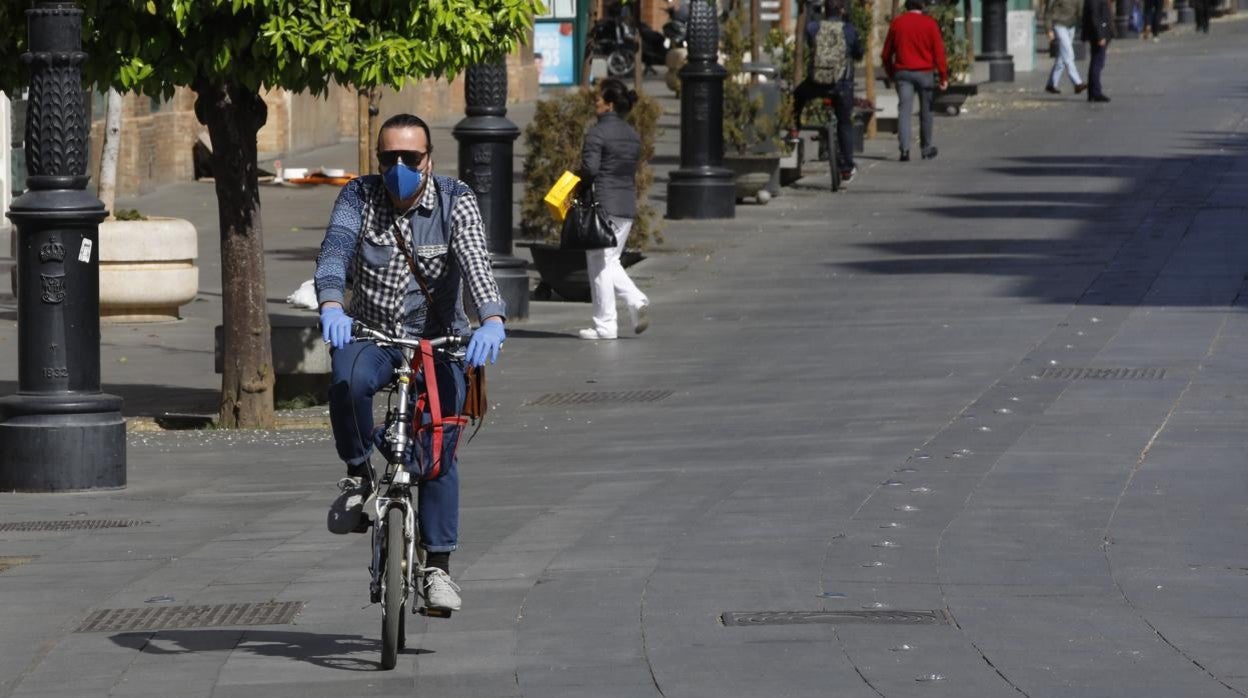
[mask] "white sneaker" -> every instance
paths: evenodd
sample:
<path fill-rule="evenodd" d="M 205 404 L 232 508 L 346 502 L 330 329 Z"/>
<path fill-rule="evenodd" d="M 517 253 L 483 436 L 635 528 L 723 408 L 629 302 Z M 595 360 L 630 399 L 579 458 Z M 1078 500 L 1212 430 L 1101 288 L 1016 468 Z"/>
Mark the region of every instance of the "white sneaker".
<path fill-rule="evenodd" d="M 586 328 L 578 331 L 579 338 L 587 340 L 596 340 L 600 339 L 607 340 L 617 339 L 617 334 L 613 333 L 608 333 L 598 330 L 595 328 Z"/>
<path fill-rule="evenodd" d="M 453 610 L 460 610 L 462 603 L 458 592 L 461 588 L 453 582 L 447 573 L 438 568 L 426 568 L 424 572 L 423 593 L 428 607 L 436 609 Z"/>
<path fill-rule="evenodd" d="M 641 334 L 648 328 L 649 322 L 648 311 L 649 303 L 644 301 L 641 305 L 629 308 L 630 314 L 633 324 L 635 334 Z"/>

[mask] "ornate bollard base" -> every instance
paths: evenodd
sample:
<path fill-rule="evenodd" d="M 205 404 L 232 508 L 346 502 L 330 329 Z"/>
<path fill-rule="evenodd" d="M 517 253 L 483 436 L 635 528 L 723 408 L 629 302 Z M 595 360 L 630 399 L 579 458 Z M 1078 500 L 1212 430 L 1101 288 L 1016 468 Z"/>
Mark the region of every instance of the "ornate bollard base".
<path fill-rule="evenodd" d="M 736 194 L 735 174 L 730 170 L 722 167 L 704 167 L 693 169 L 672 171 L 668 177 L 666 218 L 671 219 L 729 219 L 735 217 Z"/>
<path fill-rule="evenodd" d="M 20 394 L 0 399 L 0 492 L 68 492 L 105 489 L 118 489 L 126 487 L 126 431 L 119 397 L 100 393 L 45 396 Z"/>
<path fill-rule="evenodd" d="M 1015 69 L 1012 56 L 997 54 L 983 54 L 975 57 L 976 62 L 986 63 L 988 68 L 988 82 L 1015 82 Z"/>
<path fill-rule="evenodd" d="M 507 309 L 508 322 L 529 318 L 529 278 L 525 261 L 509 255 L 494 255 L 492 262 L 492 268 L 495 279 Z"/>

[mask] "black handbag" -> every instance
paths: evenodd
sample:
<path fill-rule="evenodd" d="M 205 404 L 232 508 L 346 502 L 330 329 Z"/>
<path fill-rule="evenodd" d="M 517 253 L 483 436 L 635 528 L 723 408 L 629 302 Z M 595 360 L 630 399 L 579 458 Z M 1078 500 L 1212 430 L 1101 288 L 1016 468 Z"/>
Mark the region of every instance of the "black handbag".
<path fill-rule="evenodd" d="M 597 200 L 591 185 L 587 191 L 583 190 L 573 202 L 562 225 L 559 248 L 587 250 L 614 247 L 617 242 L 615 232 L 605 211 Z"/>

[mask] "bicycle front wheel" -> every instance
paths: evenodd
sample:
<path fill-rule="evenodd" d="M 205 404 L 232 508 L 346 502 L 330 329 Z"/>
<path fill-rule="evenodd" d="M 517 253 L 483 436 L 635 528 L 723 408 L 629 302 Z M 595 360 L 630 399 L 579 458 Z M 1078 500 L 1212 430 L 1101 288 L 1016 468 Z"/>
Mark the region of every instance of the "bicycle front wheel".
<path fill-rule="evenodd" d="M 386 533 L 382 607 L 383 615 L 381 666 L 386 670 L 393 669 L 397 662 L 397 654 L 403 643 L 404 624 L 405 578 L 404 572 L 406 551 L 406 543 L 404 533 L 404 512 L 401 507 L 393 506 L 386 513 Z"/>

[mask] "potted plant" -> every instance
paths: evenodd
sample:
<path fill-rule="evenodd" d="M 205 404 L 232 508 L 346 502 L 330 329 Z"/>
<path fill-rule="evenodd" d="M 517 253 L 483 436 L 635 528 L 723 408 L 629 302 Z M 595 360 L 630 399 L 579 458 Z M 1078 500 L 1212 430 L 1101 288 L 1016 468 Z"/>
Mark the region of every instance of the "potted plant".
<path fill-rule="evenodd" d="M 565 300 L 590 302 L 590 295 L 585 253 L 581 250 L 563 250 L 559 248 L 560 223 L 551 217 L 542 198 L 564 171 L 576 169 L 580 163 L 584 135 L 595 119 L 593 90 L 579 87 L 537 102 L 533 119 L 524 131 L 525 157 L 522 168 L 526 186 L 521 202 L 521 235 L 530 239 L 528 246 L 542 282 L 534 293 L 536 300 L 548 300 L 552 291 Z M 636 129 L 641 137 L 642 151 L 636 181 L 639 208 L 620 262 L 626 267 L 642 259 L 641 251 L 662 240 L 657 214 L 646 198 L 654 179 L 651 166 L 662 108 L 654 98 L 640 93 L 638 101 L 626 117 L 626 121 Z"/>
<path fill-rule="evenodd" d="M 928 7 L 927 13 L 935 19 L 940 27 L 946 54 L 946 59 L 949 72 L 949 84 L 946 90 L 936 92 L 933 99 L 933 110 L 954 117 L 960 113 L 962 105 L 968 97 L 977 93 L 977 86 L 970 82 L 970 60 L 968 56 L 968 42 L 966 38 L 957 36 L 956 25 L 958 17 L 958 0 L 939 0 Z"/>
<path fill-rule="evenodd" d="M 753 84 L 751 73 L 746 70 L 745 56 L 750 42 L 742 20 L 743 8 L 741 0 L 730 0 L 726 8 L 721 29 L 721 51 L 728 76 L 724 84 L 723 111 L 724 166 L 736 174 L 736 197 L 738 201 L 752 197 L 761 204 L 771 199 L 766 187 L 777 177 L 781 156 L 788 148 L 781 136 L 781 129 L 788 124 L 782 121 L 785 104 L 791 105 L 787 94 L 782 94 L 775 109 L 768 113 L 760 86 Z"/>

